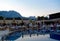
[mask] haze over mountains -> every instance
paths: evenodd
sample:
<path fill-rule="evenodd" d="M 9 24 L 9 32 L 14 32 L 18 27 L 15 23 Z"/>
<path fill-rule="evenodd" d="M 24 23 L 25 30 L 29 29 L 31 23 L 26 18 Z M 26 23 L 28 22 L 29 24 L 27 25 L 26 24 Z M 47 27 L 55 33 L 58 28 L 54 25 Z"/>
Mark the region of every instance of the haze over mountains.
<path fill-rule="evenodd" d="M 27 20 L 30 19 L 36 19 L 35 16 L 27 17 L 22 16 L 21 14 L 17 12 L 12 10 L 13 11 L 0 11 L 0 16 L 4 17 L 5 18 L 18 18 Z"/>
<path fill-rule="evenodd" d="M 18 18 L 18 17 L 22 18 L 22 17 L 18 12 L 14 11 L 0 11 L 0 16 L 4 17 L 5 18 Z"/>

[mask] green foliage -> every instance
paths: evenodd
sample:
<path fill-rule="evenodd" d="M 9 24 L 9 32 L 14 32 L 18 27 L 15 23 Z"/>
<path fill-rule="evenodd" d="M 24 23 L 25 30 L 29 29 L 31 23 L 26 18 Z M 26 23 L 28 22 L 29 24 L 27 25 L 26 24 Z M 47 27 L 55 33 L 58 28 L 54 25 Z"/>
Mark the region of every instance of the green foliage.
<path fill-rule="evenodd" d="M 0 20 L 3 20 L 5 18 L 1 16 L 0 15 Z"/>
<path fill-rule="evenodd" d="M 32 20 L 28 20 L 31 22 L 32 24 Z"/>
<path fill-rule="evenodd" d="M 42 17 L 38 16 L 37 19 L 38 20 L 47 20 L 48 18 L 49 17 L 40 16 Z"/>

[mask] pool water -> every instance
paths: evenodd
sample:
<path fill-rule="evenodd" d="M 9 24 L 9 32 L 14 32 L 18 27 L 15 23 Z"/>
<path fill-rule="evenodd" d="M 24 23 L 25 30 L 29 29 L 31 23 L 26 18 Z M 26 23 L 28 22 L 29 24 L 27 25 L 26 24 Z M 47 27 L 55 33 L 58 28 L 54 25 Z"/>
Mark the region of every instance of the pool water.
<path fill-rule="evenodd" d="M 43 33 L 45 32 L 41 33 L 42 32 L 38 33 L 37 31 L 37 34 L 35 30 L 35 32 L 29 31 L 31 32 L 24 32 L 26 31 L 22 32 L 18 31 L 20 32 L 15 32 L 10 35 L 6 37 L 6 40 L 19 41 L 59 41 L 57 40 L 51 39 L 49 34 Z"/>
<path fill-rule="evenodd" d="M 35 34 L 34 33 L 31 37 L 28 35 L 24 35 L 23 39 L 22 37 L 21 37 L 14 41 L 59 41 L 57 40 L 51 39 L 49 36 L 49 34 L 43 35 L 38 35 L 38 36 Z"/>
<path fill-rule="evenodd" d="M 19 38 L 20 36 L 21 38 L 21 33 L 19 32 L 15 32 L 7 36 L 5 40 L 15 40 Z"/>

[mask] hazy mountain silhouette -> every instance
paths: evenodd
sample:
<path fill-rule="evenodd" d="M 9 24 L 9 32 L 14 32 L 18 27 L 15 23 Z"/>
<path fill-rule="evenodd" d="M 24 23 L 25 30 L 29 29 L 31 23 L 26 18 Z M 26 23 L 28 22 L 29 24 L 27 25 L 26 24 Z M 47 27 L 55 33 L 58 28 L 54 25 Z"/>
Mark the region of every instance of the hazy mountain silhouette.
<path fill-rule="evenodd" d="M 18 12 L 14 11 L 0 11 L 0 16 L 4 17 L 5 18 L 18 18 L 18 17 L 22 18 L 22 17 Z"/>
<path fill-rule="evenodd" d="M 21 19 L 28 20 L 33 19 L 34 21 L 35 17 L 30 16 L 32 17 L 27 17 L 21 16 L 18 12 L 14 11 L 0 11 L 0 16 L 2 20 L 3 18 L 10 19 L 10 18 Z"/>

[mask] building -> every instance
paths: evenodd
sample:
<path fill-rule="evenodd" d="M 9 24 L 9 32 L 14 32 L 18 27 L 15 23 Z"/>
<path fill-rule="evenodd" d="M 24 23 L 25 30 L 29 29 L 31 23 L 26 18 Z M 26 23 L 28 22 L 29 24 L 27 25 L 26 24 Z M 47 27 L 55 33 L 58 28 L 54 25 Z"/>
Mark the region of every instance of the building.
<path fill-rule="evenodd" d="M 60 25 L 60 12 L 52 14 L 49 15 L 49 19 L 48 20 L 42 20 L 42 23 L 44 21 L 44 23 L 48 24 L 52 24 L 59 23 Z"/>
<path fill-rule="evenodd" d="M 55 19 L 60 18 L 60 12 L 52 14 L 49 15 L 49 19 Z"/>

